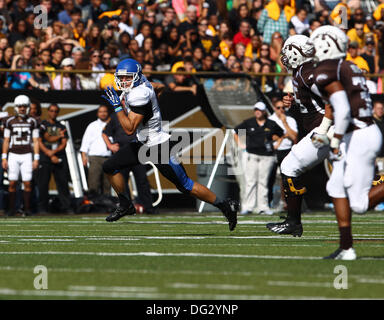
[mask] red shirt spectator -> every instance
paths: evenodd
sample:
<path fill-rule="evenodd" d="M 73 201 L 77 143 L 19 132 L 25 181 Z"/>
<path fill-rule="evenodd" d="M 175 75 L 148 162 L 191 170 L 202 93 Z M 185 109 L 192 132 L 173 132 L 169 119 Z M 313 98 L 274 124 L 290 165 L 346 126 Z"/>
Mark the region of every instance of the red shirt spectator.
<path fill-rule="evenodd" d="M 241 21 L 239 29 L 240 31 L 237 33 L 235 35 L 233 39 L 233 45 L 236 46 L 236 44 L 242 42 L 246 47 L 251 40 L 250 31 L 250 25 L 248 21 L 244 20 L 242 21 Z"/>

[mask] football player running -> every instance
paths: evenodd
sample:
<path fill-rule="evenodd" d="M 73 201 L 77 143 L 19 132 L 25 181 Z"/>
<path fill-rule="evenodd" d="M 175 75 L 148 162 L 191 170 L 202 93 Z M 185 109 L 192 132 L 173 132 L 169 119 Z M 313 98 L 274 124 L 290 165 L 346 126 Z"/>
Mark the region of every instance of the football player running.
<path fill-rule="evenodd" d="M 171 152 L 173 144 L 170 140 L 170 135 L 163 131 L 161 114 L 154 88 L 142 73 L 140 64 L 131 58 L 119 62 L 115 72 L 115 80 L 117 88 L 123 92 L 120 98 L 112 86 L 105 91 L 107 96 L 103 96 L 113 107 L 119 121 L 125 132 L 130 135 L 136 132 L 137 142 L 130 143 L 124 146 L 103 164 L 103 170 L 107 175 L 112 186 L 118 195 L 119 203 L 115 211 L 105 219 L 109 222 L 115 221 L 126 215 L 131 215 L 135 213 L 135 208 L 124 187 L 124 179 L 119 170 L 139 164 L 145 163 L 144 156 L 149 153 L 156 156 L 155 164 L 160 172 L 178 188 L 182 193 L 191 195 L 201 200 L 212 204 L 221 210 L 228 221 L 230 231 L 235 229 L 237 222 L 237 212 L 240 204 L 236 201 L 229 199 L 223 200 L 205 186 L 193 181 L 188 177 L 182 164 L 178 162 L 176 155 Z"/>
<path fill-rule="evenodd" d="M 282 49 L 282 53 L 281 60 L 288 70 L 292 70 L 292 80 L 294 92 L 294 98 L 290 95 L 285 96 L 283 100 L 285 107 L 290 108 L 294 101 L 299 107 L 302 119 L 304 132 L 306 136 L 293 146 L 290 152 L 283 160 L 280 168 L 282 175 L 283 184 L 288 213 L 284 222 L 276 223 L 268 223 L 267 228 L 276 233 L 281 234 L 290 234 L 301 237 L 303 229 L 301 222 L 301 211 L 302 199 L 306 189 L 301 180 L 302 174 L 306 172 L 327 158 L 329 154 L 329 146 L 325 144 L 316 147 L 317 143 L 327 138 L 328 131 L 332 123 L 332 113 L 329 107 L 326 108 L 321 98 L 310 90 L 314 82 L 313 72 L 314 68 L 313 57 L 314 59 L 314 48 L 308 37 L 301 35 L 294 35 L 286 40 Z"/>
<path fill-rule="evenodd" d="M 375 170 L 375 160 L 382 143 L 382 137 L 379 128 L 374 124 L 372 116 L 372 103 L 363 73 L 354 63 L 345 60 L 348 43 L 348 39 L 344 32 L 337 27 L 329 26 L 322 26 L 314 31 L 310 38 L 314 45 L 318 62 L 314 72 L 314 85 L 313 90 L 319 93 L 324 100 L 329 101 L 332 106 L 334 121 L 334 134 L 330 141 L 331 155 L 334 159 L 332 173 L 327 185 L 327 193 L 332 197 L 340 234 L 340 247 L 333 253 L 324 259 L 356 260 L 356 253 L 352 246 L 353 244 L 351 228 L 351 209 L 357 213 L 365 213 L 371 205 L 369 196 Z"/>
<path fill-rule="evenodd" d="M 15 115 L 7 118 L 4 125 L 4 139 L 2 153 L 2 165 L 3 169 L 8 171 L 9 187 L 9 198 L 8 215 L 15 215 L 15 202 L 16 188 L 20 172 L 24 188 L 23 194 L 24 206 L 24 215 L 30 215 L 30 200 L 32 188 L 31 182 L 33 170 L 38 169 L 39 159 L 39 146 L 38 142 L 39 132 L 38 124 L 36 119 L 29 116 L 30 100 L 28 96 L 24 95 L 20 95 L 15 98 L 14 103 Z M 32 146 L 31 141 L 33 144 L 33 151 Z"/>

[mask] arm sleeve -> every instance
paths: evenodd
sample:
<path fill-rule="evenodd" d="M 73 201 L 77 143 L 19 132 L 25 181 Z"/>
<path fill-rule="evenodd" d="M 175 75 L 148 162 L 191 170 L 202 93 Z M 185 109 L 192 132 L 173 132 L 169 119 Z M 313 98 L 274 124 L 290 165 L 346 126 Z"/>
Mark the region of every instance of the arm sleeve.
<path fill-rule="evenodd" d="M 348 100 L 347 93 L 343 90 L 333 93 L 329 98 L 334 110 L 334 121 L 335 133 L 343 135 L 346 132 L 351 120 L 350 105 Z"/>

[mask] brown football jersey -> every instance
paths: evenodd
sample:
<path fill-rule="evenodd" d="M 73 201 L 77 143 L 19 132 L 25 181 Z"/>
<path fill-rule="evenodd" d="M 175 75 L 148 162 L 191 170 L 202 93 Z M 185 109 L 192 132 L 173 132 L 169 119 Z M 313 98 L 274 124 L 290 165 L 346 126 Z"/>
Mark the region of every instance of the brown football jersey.
<path fill-rule="evenodd" d="M 9 136 L 10 140 L 9 152 L 19 154 L 23 154 L 32 152 L 32 136 L 33 130 L 38 129 L 38 125 L 36 119 L 31 117 L 24 118 L 20 118 L 15 116 L 10 116 L 5 122 L 5 128 L 4 137 Z"/>
<path fill-rule="evenodd" d="M 299 106 L 305 132 L 308 133 L 315 128 L 320 125 L 321 122 L 324 115 L 324 104 L 321 98 L 310 90 L 314 82 L 314 74 L 313 76 L 314 67 L 313 63 L 309 62 L 302 65 L 298 69 L 294 70 L 292 79 L 295 101 Z"/>
<path fill-rule="evenodd" d="M 352 118 L 351 125 L 348 131 L 365 127 L 365 126 L 373 123 L 372 112 L 372 101 L 366 84 L 366 80 L 360 68 L 357 67 L 354 63 L 340 59 L 333 60 L 326 60 L 319 63 L 314 73 L 315 79 L 315 84 L 324 100 L 328 100 L 328 95 L 324 88 L 333 82 L 338 81 L 342 84 L 347 94 L 351 110 L 351 116 Z M 333 106 L 333 108 L 337 108 L 337 106 Z"/>

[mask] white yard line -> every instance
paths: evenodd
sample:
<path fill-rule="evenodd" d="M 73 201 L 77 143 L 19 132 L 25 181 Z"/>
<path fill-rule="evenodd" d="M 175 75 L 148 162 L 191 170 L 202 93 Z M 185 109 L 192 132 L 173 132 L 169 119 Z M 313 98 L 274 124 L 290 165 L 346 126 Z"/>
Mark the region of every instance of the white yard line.
<path fill-rule="evenodd" d="M 118 298 L 127 299 L 131 298 L 150 299 L 162 299 L 201 300 L 211 299 L 218 300 L 265 300 L 276 299 L 281 300 L 281 299 L 304 300 L 323 300 L 330 299 L 334 300 L 336 298 L 332 298 L 320 296 L 294 296 L 272 295 L 251 295 L 243 294 L 239 295 L 223 294 L 173 294 L 151 293 L 144 293 L 140 292 L 136 293 L 118 292 L 88 291 L 79 291 L 71 290 L 73 291 L 59 290 L 16 290 L 8 288 L 0 288 L 0 295 L 11 296 L 29 296 L 52 297 L 63 297 L 80 298 L 84 297 L 101 298 Z"/>
<path fill-rule="evenodd" d="M 67 290 L 72 291 L 103 291 L 110 292 L 108 291 L 117 292 L 126 292 L 124 293 L 133 292 L 158 292 L 158 288 L 156 287 L 146 287 L 128 286 L 130 287 L 122 286 L 107 286 L 109 287 L 101 286 L 85 286 L 72 285 L 68 286 Z"/>
<path fill-rule="evenodd" d="M 267 281 L 267 285 L 272 286 L 277 286 L 296 287 L 322 287 L 331 288 L 333 287 L 333 283 L 321 282 L 306 282 L 286 281 Z"/>

